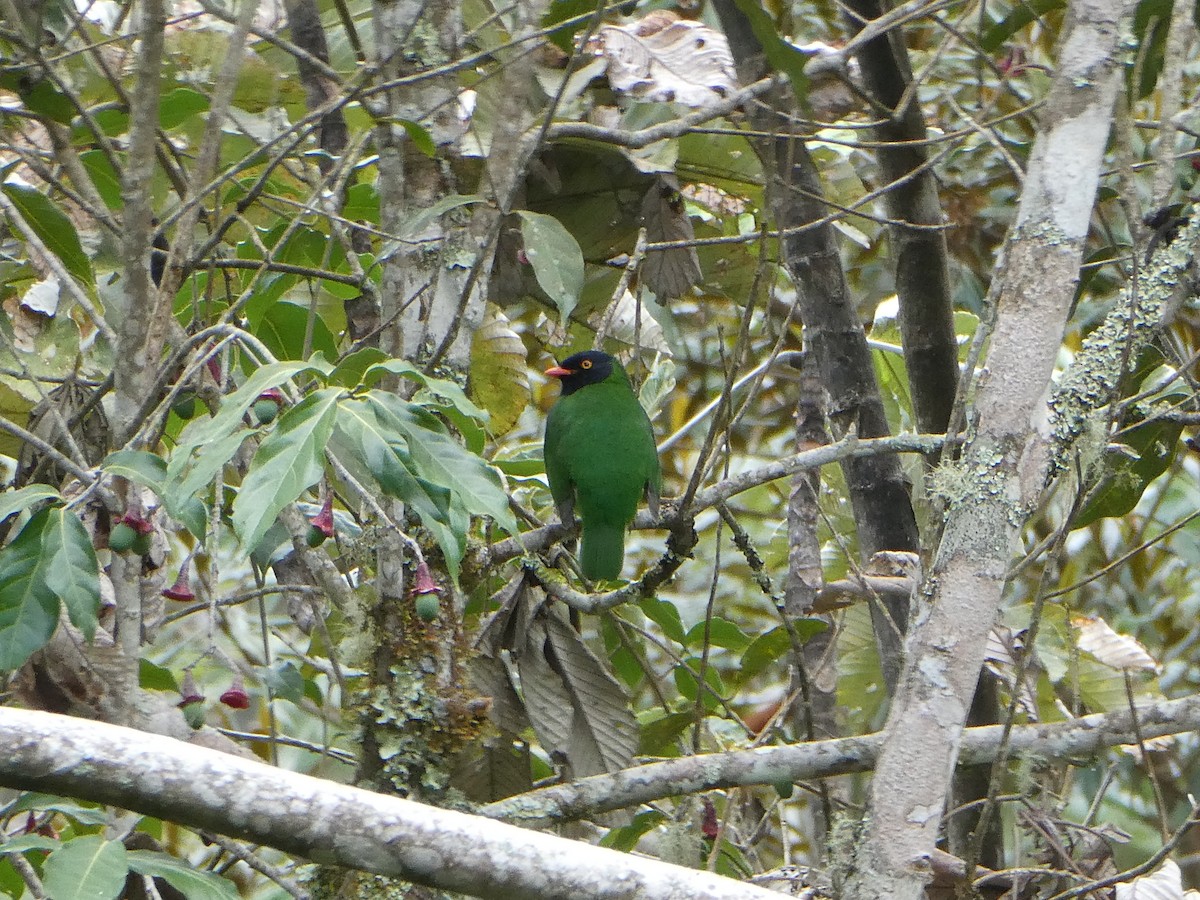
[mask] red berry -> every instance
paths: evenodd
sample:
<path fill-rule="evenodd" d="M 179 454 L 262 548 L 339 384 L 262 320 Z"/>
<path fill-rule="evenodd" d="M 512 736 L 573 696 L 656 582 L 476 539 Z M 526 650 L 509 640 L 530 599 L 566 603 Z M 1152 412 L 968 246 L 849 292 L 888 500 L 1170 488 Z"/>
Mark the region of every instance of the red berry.
<path fill-rule="evenodd" d="M 198 688 L 194 677 L 190 669 L 185 672 L 180 688 L 181 700 L 178 705 L 182 708 L 192 704 L 202 704 L 205 698 L 200 692 Z"/>
<path fill-rule="evenodd" d="M 428 564 L 423 560 L 418 563 L 411 590 L 412 595 L 436 594 L 440 594 L 440 588 L 432 576 Z"/>

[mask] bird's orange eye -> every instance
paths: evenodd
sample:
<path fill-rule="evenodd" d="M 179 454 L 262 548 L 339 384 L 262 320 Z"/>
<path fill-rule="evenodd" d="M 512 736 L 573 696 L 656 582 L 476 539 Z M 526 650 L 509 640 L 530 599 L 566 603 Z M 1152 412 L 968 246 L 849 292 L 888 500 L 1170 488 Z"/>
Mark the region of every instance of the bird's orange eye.
<path fill-rule="evenodd" d="M 591 360 L 584 359 L 586 360 L 581 361 L 580 366 L 581 369 L 587 370 L 591 368 L 593 364 Z"/>

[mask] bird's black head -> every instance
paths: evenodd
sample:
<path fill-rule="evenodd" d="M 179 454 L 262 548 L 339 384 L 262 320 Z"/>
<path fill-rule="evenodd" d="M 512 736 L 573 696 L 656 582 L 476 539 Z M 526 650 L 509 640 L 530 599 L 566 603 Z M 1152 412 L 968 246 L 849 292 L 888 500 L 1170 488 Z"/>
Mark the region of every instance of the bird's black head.
<path fill-rule="evenodd" d="M 615 362 L 613 357 L 601 351 L 591 350 L 575 354 L 563 361 L 561 365 L 546 370 L 545 374 L 559 378 L 562 385 L 561 395 L 566 396 L 583 387 L 603 381 L 611 375 Z"/>

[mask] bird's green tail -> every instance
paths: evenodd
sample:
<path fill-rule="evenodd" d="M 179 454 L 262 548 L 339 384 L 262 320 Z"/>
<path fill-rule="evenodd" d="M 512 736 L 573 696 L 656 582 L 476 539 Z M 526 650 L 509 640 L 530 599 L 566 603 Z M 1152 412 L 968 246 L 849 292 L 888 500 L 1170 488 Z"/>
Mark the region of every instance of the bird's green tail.
<path fill-rule="evenodd" d="M 581 540 L 580 563 L 584 576 L 591 580 L 614 580 L 619 578 L 623 566 L 625 531 L 624 527 L 601 523 L 585 523 Z"/>

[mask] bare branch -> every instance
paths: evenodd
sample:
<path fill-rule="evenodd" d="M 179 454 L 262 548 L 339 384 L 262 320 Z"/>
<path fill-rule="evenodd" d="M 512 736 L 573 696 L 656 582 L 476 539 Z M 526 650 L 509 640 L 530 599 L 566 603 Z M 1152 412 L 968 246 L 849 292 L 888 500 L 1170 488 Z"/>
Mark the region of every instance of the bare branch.
<path fill-rule="evenodd" d="M 688 896 L 716 900 L 772 900 L 776 893 L 708 873 L 539 833 L 482 817 L 434 807 L 292 772 L 165 737 L 93 721 L 41 712 L 4 708 L 0 710 L 0 784 L 18 789 L 47 791 L 116 805 L 190 826 L 235 836 L 321 861 L 496 900 L 571 900 L 583 896 L 599 900 L 680 900 Z"/>

